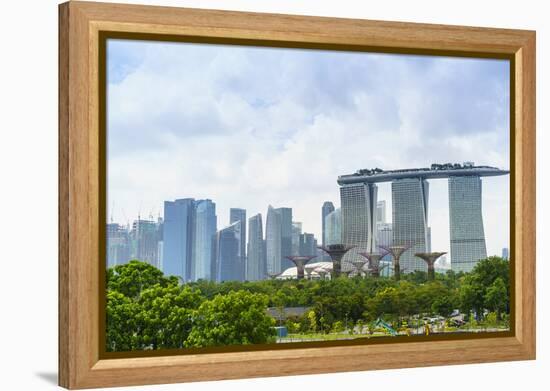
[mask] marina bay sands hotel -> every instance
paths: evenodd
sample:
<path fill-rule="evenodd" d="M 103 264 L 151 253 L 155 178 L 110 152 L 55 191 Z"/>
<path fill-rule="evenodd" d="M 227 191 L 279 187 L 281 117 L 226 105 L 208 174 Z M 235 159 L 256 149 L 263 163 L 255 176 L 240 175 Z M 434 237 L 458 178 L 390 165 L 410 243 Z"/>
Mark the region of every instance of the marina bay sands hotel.
<path fill-rule="evenodd" d="M 342 229 L 342 240 L 344 244 L 355 246 L 359 250 L 373 252 L 378 250 L 376 237 L 377 183 L 391 181 L 392 195 L 392 244 L 410 246 L 401 258 L 400 263 L 406 273 L 416 270 L 426 270 L 426 265 L 424 261 L 415 257 L 414 253 L 430 251 L 430 234 L 428 224 L 429 179 L 448 178 L 451 264 L 454 271 L 470 271 L 479 260 L 487 256 L 482 214 L 482 184 L 481 177 L 505 175 L 508 171 L 486 166 L 475 166 L 471 161 L 463 164 L 433 164 L 428 168 L 407 169 L 386 171 L 379 169 L 362 169 L 353 174 L 339 176 L 337 181 L 340 186 Z M 353 258 L 358 251 L 351 251 L 349 256 Z"/>

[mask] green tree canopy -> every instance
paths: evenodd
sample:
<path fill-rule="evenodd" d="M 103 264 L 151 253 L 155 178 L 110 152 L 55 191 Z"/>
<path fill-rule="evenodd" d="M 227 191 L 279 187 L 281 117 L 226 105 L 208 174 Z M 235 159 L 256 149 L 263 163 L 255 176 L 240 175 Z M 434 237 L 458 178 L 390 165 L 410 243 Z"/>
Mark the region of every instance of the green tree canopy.
<path fill-rule="evenodd" d="M 107 270 L 107 289 L 113 291 L 117 291 L 130 298 L 135 298 L 139 296 L 143 290 L 150 288 L 157 284 L 163 287 L 171 285 L 177 285 L 178 281 L 176 277 L 172 277 L 168 278 L 164 276 L 162 272 L 153 266 L 133 259 L 126 264 L 118 265 Z"/>
<path fill-rule="evenodd" d="M 267 296 L 260 294 L 256 294 L 245 291 L 234 291 L 224 295 L 219 295 L 211 300 L 202 303 L 195 314 L 194 326 L 186 342 L 186 347 L 199 347 L 250 344 L 260 344 L 274 341 L 275 331 L 273 327 L 275 323 L 274 319 L 268 316 L 266 311 L 268 300 Z"/>

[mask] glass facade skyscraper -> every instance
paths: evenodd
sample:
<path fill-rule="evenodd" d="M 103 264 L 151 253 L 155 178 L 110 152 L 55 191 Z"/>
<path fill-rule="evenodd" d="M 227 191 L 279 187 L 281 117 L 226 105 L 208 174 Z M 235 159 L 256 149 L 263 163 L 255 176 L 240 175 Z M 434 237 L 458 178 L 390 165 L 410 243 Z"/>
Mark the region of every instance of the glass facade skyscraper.
<path fill-rule="evenodd" d="M 240 241 L 242 225 L 240 221 L 237 221 L 227 227 L 217 232 L 216 241 L 216 276 L 215 280 L 218 282 L 239 280 L 241 276 L 240 273 L 240 261 L 239 257 L 240 249 Z"/>
<path fill-rule="evenodd" d="M 292 215 L 292 209 L 284 207 L 278 208 L 274 208 L 269 204 L 266 222 L 266 249 L 267 273 L 279 273 L 294 264 L 285 257 L 292 255 L 292 238 L 293 234 Z"/>
<path fill-rule="evenodd" d="M 299 256 L 315 256 L 317 253 L 317 241 L 314 236 L 314 234 L 308 233 L 304 233 L 300 235 L 300 247 Z"/>
<path fill-rule="evenodd" d="M 376 221 L 378 224 L 382 223 L 382 224 L 386 223 L 386 200 L 382 200 L 377 202 L 377 208 Z"/>
<path fill-rule="evenodd" d="M 331 213 L 335 210 L 333 203 L 329 201 L 325 201 L 322 207 L 322 245 L 326 245 L 327 243 L 326 229 L 325 220 L 327 215 Z"/>
<path fill-rule="evenodd" d="M 139 219 L 134 221 L 130 233 L 130 241 L 131 245 L 130 258 L 145 262 L 158 268 L 158 238 L 157 225 L 156 221 Z"/>
<path fill-rule="evenodd" d="M 302 223 L 300 222 L 293 222 L 292 225 L 292 246 L 291 255 L 296 256 L 300 255 L 300 236 L 302 233 Z"/>
<path fill-rule="evenodd" d="M 363 257 L 358 253 L 366 251 L 370 252 L 376 249 L 376 219 L 377 193 L 378 189 L 375 184 L 367 183 L 356 183 L 352 184 L 345 184 L 340 187 L 341 207 L 341 231 L 343 244 L 354 246 L 344 257 L 344 262 L 350 264 L 351 262 L 363 260 Z"/>
<path fill-rule="evenodd" d="M 195 200 L 190 198 L 164 202 L 163 246 L 163 251 L 162 270 L 165 275 L 180 277 L 182 281 L 186 282 L 191 280 L 191 275 L 192 253 L 194 228 Z"/>
<path fill-rule="evenodd" d="M 458 177 L 449 177 L 448 183 L 450 222 L 451 267 L 453 271 L 462 271 L 467 272 L 471 271 L 480 259 L 486 258 L 487 254 L 482 215 L 482 205 L 481 201 L 482 187 L 482 182 L 480 176 L 470 176 Z"/>
<path fill-rule="evenodd" d="M 274 210 L 281 216 L 281 262 L 282 271 L 295 265 L 289 260 L 285 257 L 292 255 L 292 208 L 282 207 Z"/>
<path fill-rule="evenodd" d="M 204 279 L 209 280 L 213 277 L 211 275 L 212 249 L 212 239 L 215 235 L 217 230 L 217 224 L 216 207 L 215 203 L 208 199 L 204 200 L 199 200 L 195 201 L 194 228 L 192 253 L 191 278 L 193 280 Z"/>
<path fill-rule="evenodd" d="M 267 273 L 271 274 L 280 273 L 281 271 L 281 241 L 282 234 L 281 225 L 281 215 L 270 205 L 268 209 L 266 221 L 266 253 Z"/>
<path fill-rule="evenodd" d="M 326 241 L 325 245 L 342 244 L 342 222 L 341 209 L 339 208 L 328 214 L 325 218 L 326 237 Z"/>
<path fill-rule="evenodd" d="M 414 256 L 415 253 L 422 252 L 427 252 L 428 240 L 428 227 L 427 223 L 428 213 L 429 187 L 428 181 L 421 178 L 407 178 L 392 181 L 392 231 L 393 241 L 392 245 L 405 245 L 411 247 L 401 255 L 400 263 L 401 267 L 408 273 L 418 270 L 426 271 L 427 267 L 424 261 Z"/>
<path fill-rule="evenodd" d="M 239 221 L 241 222 L 240 238 L 239 239 L 240 242 L 239 247 L 239 265 L 240 275 L 239 280 L 245 280 L 246 268 L 246 210 L 238 208 L 230 208 L 230 224 Z"/>
<path fill-rule="evenodd" d="M 246 280 L 251 281 L 261 280 L 266 278 L 266 274 L 267 272 L 266 267 L 265 250 L 263 237 L 262 218 L 261 214 L 254 215 L 248 219 L 248 242 L 246 268 Z"/>
<path fill-rule="evenodd" d="M 127 263 L 130 258 L 130 251 L 129 234 L 127 228 L 117 223 L 111 223 L 107 225 L 107 267 L 112 267 L 118 265 Z"/>

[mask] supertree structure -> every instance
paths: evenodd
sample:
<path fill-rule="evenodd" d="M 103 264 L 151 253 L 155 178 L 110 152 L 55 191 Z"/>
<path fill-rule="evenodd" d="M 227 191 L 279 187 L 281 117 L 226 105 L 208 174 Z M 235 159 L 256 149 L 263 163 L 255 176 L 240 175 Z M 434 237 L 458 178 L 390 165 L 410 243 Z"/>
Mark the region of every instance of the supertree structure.
<path fill-rule="evenodd" d="M 364 269 L 363 268 L 366 263 L 366 261 L 358 260 L 352 262 L 353 265 L 356 269 L 357 274 L 361 277 L 364 271 Z"/>
<path fill-rule="evenodd" d="M 324 280 L 326 275 L 329 273 L 326 269 L 322 268 L 318 268 L 314 270 L 320 277 L 320 278 Z"/>
<path fill-rule="evenodd" d="M 342 244 L 332 244 L 330 245 L 322 246 L 318 246 L 318 248 L 326 252 L 331 258 L 333 265 L 332 271 L 332 275 L 335 279 L 340 276 L 342 269 L 341 264 L 342 266 L 342 259 L 347 252 L 356 246 L 350 246 Z"/>
<path fill-rule="evenodd" d="M 266 273 L 268 277 L 272 280 L 274 280 L 283 273 Z"/>
<path fill-rule="evenodd" d="M 347 278 L 349 278 L 350 274 L 354 271 L 352 270 L 347 270 L 343 271 L 340 271 L 340 275 L 342 275 L 346 277 Z"/>
<path fill-rule="evenodd" d="M 390 246 L 380 246 L 380 248 L 386 251 L 391 254 L 393 259 L 394 275 L 395 280 L 399 281 L 400 279 L 401 269 L 399 261 L 403 253 L 410 248 L 410 246 L 402 245 L 394 245 Z"/>
<path fill-rule="evenodd" d="M 312 259 L 316 257 L 317 256 L 286 256 L 286 258 L 290 260 L 296 265 L 297 269 L 297 279 L 304 279 L 304 277 L 305 265 Z"/>
<path fill-rule="evenodd" d="M 311 279 L 312 277 L 311 275 L 313 272 L 317 267 L 316 265 L 307 265 L 304 267 L 307 279 Z"/>
<path fill-rule="evenodd" d="M 415 256 L 420 258 L 424 260 L 426 262 L 428 269 L 428 280 L 434 280 L 435 278 L 435 263 L 439 257 L 447 253 L 445 252 L 431 252 L 427 253 L 415 253 Z"/>
<path fill-rule="evenodd" d="M 361 252 L 360 255 L 361 255 L 368 260 L 368 268 L 370 269 L 370 273 L 372 277 L 379 277 L 381 268 L 380 267 L 380 261 L 387 253 L 364 252 Z"/>

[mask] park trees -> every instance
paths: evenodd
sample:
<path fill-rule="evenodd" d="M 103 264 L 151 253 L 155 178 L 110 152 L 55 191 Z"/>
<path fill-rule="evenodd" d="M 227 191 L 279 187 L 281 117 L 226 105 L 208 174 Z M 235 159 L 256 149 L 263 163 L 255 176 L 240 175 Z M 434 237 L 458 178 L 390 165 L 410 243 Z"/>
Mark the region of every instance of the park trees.
<path fill-rule="evenodd" d="M 106 314 L 106 351 L 129 351 L 138 349 L 142 349 L 139 338 L 141 328 L 139 324 L 138 315 L 140 311 L 139 305 L 132 300 L 121 293 L 116 291 L 107 291 Z"/>
<path fill-rule="evenodd" d="M 186 347 L 199 347 L 248 344 L 257 344 L 273 342 L 275 334 L 273 327 L 275 323 L 274 319 L 268 316 L 266 312 L 268 297 L 261 294 L 256 294 L 245 291 L 234 291 L 224 295 L 219 295 L 210 300 L 205 301 L 201 304 L 196 312 L 194 320 L 194 326 L 185 343 Z"/>
<path fill-rule="evenodd" d="M 147 263 L 135 260 L 131 260 L 126 264 L 118 265 L 107 270 L 107 279 L 106 283 L 108 291 L 116 291 L 129 298 L 135 298 L 139 296 L 143 290 L 158 284 L 159 285 L 165 287 L 169 285 L 178 285 L 178 279 L 175 277 L 166 278 L 162 272 L 153 266 Z"/>
<path fill-rule="evenodd" d="M 460 304 L 460 309 L 467 314 L 474 311 L 478 320 L 480 320 L 485 309 L 491 310 L 500 313 L 509 311 L 510 295 L 509 262 L 499 257 L 491 257 L 480 261 L 470 273 L 464 276 L 459 290 Z"/>
<path fill-rule="evenodd" d="M 500 320 L 502 313 L 506 310 L 509 300 L 507 294 L 507 288 L 502 278 L 498 277 L 493 283 L 486 291 L 484 298 L 486 308 L 491 311 L 495 311 L 498 320 Z"/>
<path fill-rule="evenodd" d="M 143 291 L 137 302 L 140 307 L 140 311 L 137 316 L 141 327 L 141 331 L 140 335 L 144 346 L 148 346 L 153 349 L 170 348 L 182 348 L 190 333 L 194 325 L 194 319 L 196 310 L 204 299 L 198 290 L 192 289 L 188 287 L 180 287 L 172 285 L 167 287 L 163 287 L 158 284 L 148 289 Z"/>

